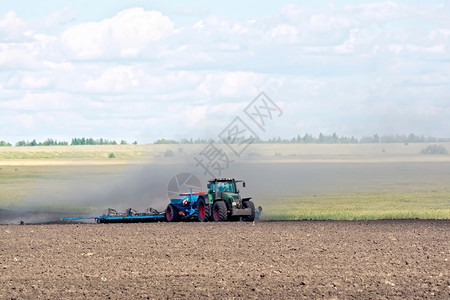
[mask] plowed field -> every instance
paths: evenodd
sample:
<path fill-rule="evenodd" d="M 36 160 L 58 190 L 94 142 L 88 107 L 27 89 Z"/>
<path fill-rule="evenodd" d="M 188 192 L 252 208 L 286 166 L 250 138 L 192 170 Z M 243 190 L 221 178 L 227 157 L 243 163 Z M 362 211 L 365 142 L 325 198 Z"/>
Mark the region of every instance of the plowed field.
<path fill-rule="evenodd" d="M 350 222 L 320 221 L 236 223 L 187 223 L 33 225 L 0 225 L 1 256 L 0 299 L 29 299 L 100 298 L 125 299 L 140 298 L 163 299 L 208 298 L 360 298 L 401 298 L 405 299 L 429 297 L 446 299 L 450 297 L 449 261 L 450 253 L 450 221 L 399 220 L 395 221 L 354 221 Z"/>

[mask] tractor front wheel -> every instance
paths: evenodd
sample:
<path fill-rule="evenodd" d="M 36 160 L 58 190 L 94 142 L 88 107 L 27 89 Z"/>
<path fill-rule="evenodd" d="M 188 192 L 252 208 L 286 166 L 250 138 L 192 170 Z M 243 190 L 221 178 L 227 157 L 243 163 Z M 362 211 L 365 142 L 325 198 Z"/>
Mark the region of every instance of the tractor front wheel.
<path fill-rule="evenodd" d="M 224 221 L 228 220 L 227 219 L 227 208 L 225 202 L 221 201 L 218 201 L 214 203 L 213 208 L 213 218 L 215 222 Z"/>
<path fill-rule="evenodd" d="M 253 202 L 251 201 L 244 201 L 243 203 L 243 207 L 246 208 L 250 208 L 251 212 L 251 214 L 242 218 L 244 222 L 245 221 L 250 221 L 250 222 L 255 220 L 255 207 Z"/>
<path fill-rule="evenodd" d="M 198 220 L 201 222 L 205 222 L 209 220 L 211 212 L 210 211 L 210 206 L 206 204 L 204 198 L 200 198 L 198 202 Z"/>
<path fill-rule="evenodd" d="M 179 220 L 179 215 L 178 210 L 174 205 L 170 204 L 169 204 L 167 208 L 165 213 L 166 219 L 169 222 L 175 222 Z"/>

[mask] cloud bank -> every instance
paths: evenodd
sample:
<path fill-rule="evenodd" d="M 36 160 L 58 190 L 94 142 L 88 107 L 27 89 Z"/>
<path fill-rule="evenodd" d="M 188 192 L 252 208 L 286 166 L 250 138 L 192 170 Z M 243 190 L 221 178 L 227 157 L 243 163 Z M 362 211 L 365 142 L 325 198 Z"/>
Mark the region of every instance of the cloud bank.
<path fill-rule="evenodd" d="M 265 17 L 234 19 L 225 15 L 215 15 L 206 7 L 201 9 L 182 6 L 174 13 L 138 7 L 124 9 L 109 17 L 92 21 L 77 21 L 78 12 L 70 8 L 57 10 L 38 20 L 23 19 L 13 9 L 0 16 L 0 139 L 14 142 L 23 139 L 45 139 L 49 137 L 67 140 L 76 136 L 103 137 L 110 139 L 137 140 L 142 143 L 151 142 L 157 138 L 214 137 L 234 119 L 259 92 L 265 92 L 286 112 L 263 137 L 281 136 L 287 137 L 306 133 L 334 133 L 357 136 L 377 134 L 415 133 L 445 137 L 450 137 L 450 10 L 448 4 L 431 4 L 413 5 L 388 1 L 347 5 L 329 5 L 319 8 L 306 5 L 285 4 Z M 176 12 L 190 12 L 193 23 L 177 25 Z"/>

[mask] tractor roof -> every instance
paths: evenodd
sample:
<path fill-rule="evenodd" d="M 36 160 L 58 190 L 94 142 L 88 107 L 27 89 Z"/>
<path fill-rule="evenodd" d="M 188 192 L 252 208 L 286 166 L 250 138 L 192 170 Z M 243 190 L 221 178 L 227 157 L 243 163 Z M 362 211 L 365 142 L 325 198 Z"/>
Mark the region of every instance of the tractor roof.
<path fill-rule="evenodd" d="M 210 182 L 219 181 L 231 181 L 235 179 L 233 178 L 217 178 L 209 180 Z"/>

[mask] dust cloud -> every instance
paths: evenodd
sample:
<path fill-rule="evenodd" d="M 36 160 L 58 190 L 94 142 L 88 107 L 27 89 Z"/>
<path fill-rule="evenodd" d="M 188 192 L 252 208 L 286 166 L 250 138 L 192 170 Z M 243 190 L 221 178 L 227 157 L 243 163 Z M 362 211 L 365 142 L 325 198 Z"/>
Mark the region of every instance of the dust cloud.
<path fill-rule="evenodd" d="M 113 208 L 120 212 L 130 207 L 140 212 L 150 207 L 163 212 L 169 202 L 168 191 L 168 184 L 172 177 L 180 173 L 188 171 L 194 166 L 192 162 L 183 161 L 179 163 L 150 163 L 128 166 L 122 170 L 109 173 L 99 172 L 89 172 L 74 175 L 69 173 L 66 179 L 62 176 L 46 177 L 39 180 L 35 183 L 35 188 L 30 197 L 19 203 L 18 207 L 12 207 L 9 211 L 4 210 L 0 212 L 0 223 L 18 223 L 21 219 L 25 222 L 36 222 L 59 219 L 61 217 L 73 217 L 96 216 L 101 215 L 108 208 Z M 88 168 L 92 170 L 93 166 Z"/>

